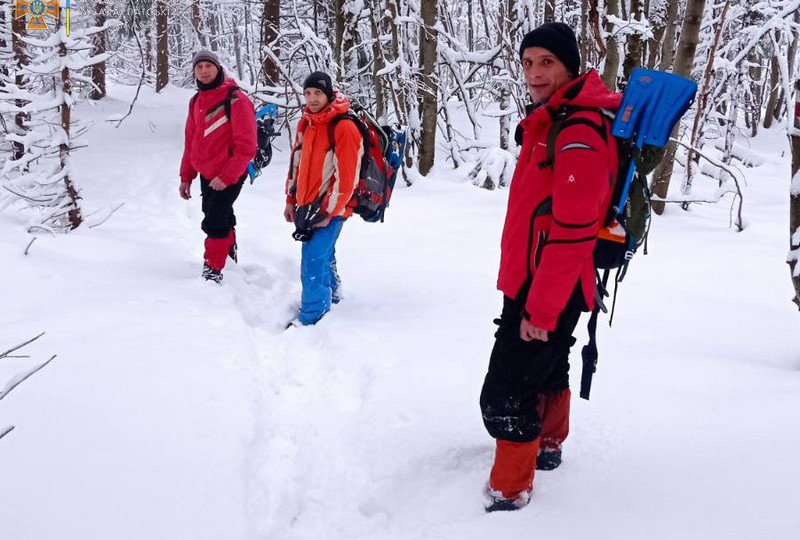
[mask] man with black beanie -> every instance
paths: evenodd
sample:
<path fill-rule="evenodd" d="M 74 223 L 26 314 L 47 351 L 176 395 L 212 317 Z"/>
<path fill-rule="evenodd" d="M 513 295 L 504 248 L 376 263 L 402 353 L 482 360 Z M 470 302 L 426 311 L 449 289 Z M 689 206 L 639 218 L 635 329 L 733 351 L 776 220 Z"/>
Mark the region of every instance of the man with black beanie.
<path fill-rule="evenodd" d="M 572 335 L 581 313 L 594 307 L 595 274 L 592 254 L 596 238 L 610 204 L 612 185 L 618 168 L 616 144 L 602 110 L 617 111 L 622 95 L 607 90 L 595 69 L 581 75 L 578 45 L 571 27 L 559 22 L 545 23 L 523 37 L 519 51 L 526 87 L 535 108 L 521 122 L 522 146 L 511 185 L 501 244 L 501 257 L 497 286 L 505 298 L 480 399 L 483 422 L 490 435 L 496 439 L 496 454 L 486 491 L 486 511 L 515 510 L 526 506 L 532 493 L 535 469 L 552 470 L 561 464 L 562 445 L 568 433 L 570 399 L 568 354 L 575 341 Z"/>
<path fill-rule="evenodd" d="M 352 196 L 358 180 L 363 149 L 361 132 L 351 119 L 341 121 L 350 108 L 350 101 L 344 94 L 334 91 L 331 76 L 318 70 L 307 76 L 303 84 L 305 103 L 302 117 L 298 124 L 297 135 L 292 151 L 286 189 L 285 220 L 295 226 L 294 239 L 302 242 L 301 255 L 301 306 L 297 317 L 289 326 L 315 325 L 341 298 L 341 281 L 337 271 L 335 246 L 346 219 L 352 215 Z"/>
<path fill-rule="evenodd" d="M 238 255 L 235 229 L 236 221 L 233 205 L 241 190 L 250 160 L 256 155 L 257 140 L 254 107 L 251 101 L 237 86 L 234 80 L 226 77 L 216 53 L 201 49 L 193 56 L 192 63 L 198 91 L 190 101 L 185 130 L 185 145 L 180 170 L 179 196 L 187 200 L 191 197 L 191 182 L 200 173 L 203 219 L 201 227 L 206 234 L 202 278 L 220 284 L 227 257 L 237 262 Z"/>

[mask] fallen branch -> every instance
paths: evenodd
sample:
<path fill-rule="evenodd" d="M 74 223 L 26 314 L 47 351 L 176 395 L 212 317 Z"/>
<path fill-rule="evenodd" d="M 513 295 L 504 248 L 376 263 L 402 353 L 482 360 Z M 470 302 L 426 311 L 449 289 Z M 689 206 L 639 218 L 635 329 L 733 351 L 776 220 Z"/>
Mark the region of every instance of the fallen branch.
<path fill-rule="evenodd" d="M 20 377 L 16 377 L 10 381 L 4 390 L 0 392 L 0 400 L 7 396 L 13 389 L 43 368 L 56 358 L 56 355 L 53 355 L 52 357 L 37 367 L 28 372 Z"/>
<path fill-rule="evenodd" d="M 117 206 L 109 211 L 108 215 L 103 219 L 97 223 L 90 225 L 89 224 L 89 228 L 93 228 L 101 225 L 107 221 L 114 213 L 122 207 L 126 203 L 123 203 L 125 202 L 121 203 Z"/>
<path fill-rule="evenodd" d="M 0 359 L 4 358 L 9 357 L 9 354 L 29 344 L 38 339 L 46 333 L 43 332 L 31 339 L 0 354 Z M 27 356 L 13 356 L 13 358 L 27 358 Z"/>
<path fill-rule="evenodd" d="M 24 255 L 28 255 L 29 250 L 32 245 L 34 242 L 38 237 L 34 236 L 33 236 L 31 240 L 25 249 L 24 254 Z"/>
<path fill-rule="evenodd" d="M 10 426 L 6 428 L 3 428 L 0 432 L 0 439 L 1 439 L 6 435 L 11 432 L 14 428 L 14 426 Z"/>

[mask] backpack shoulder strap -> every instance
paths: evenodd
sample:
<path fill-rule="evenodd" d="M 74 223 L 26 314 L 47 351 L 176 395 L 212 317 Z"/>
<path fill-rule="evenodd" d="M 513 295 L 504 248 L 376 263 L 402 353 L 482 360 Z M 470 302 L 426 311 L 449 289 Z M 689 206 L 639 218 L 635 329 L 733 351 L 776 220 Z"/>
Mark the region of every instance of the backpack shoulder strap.
<path fill-rule="evenodd" d="M 610 125 L 611 118 L 601 109 L 587 107 L 565 106 L 555 110 L 548 110 L 552 120 L 552 125 L 547 137 L 547 159 L 539 164 L 540 169 L 553 167 L 555 158 L 555 145 L 558 135 L 567 127 L 575 125 L 585 125 L 596 131 L 605 142 L 608 142 L 607 127 L 606 123 Z M 599 124 L 583 116 L 573 116 L 580 112 L 596 112 L 600 118 Z"/>
<path fill-rule="evenodd" d="M 231 118 L 231 113 L 232 103 L 233 97 L 236 92 L 241 89 L 235 85 L 229 89 L 224 102 L 224 108 L 226 117 L 229 121 Z"/>
<path fill-rule="evenodd" d="M 364 154 L 365 156 L 369 154 L 370 144 L 371 143 L 368 131 L 362 122 L 352 110 L 348 110 L 348 111 L 335 117 L 329 122 L 328 126 L 329 148 L 332 152 L 335 151 L 335 128 L 341 121 L 347 119 L 354 123 L 362 137 L 362 143 L 364 146 Z"/>

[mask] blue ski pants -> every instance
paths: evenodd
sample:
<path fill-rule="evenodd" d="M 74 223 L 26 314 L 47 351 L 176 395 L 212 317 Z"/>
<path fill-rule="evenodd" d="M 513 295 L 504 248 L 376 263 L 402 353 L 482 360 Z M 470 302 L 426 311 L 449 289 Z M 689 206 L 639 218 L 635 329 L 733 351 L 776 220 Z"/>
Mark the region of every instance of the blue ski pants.
<path fill-rule="evenodd" d="M 305 325 L 315 324 L 330 309 L 332 300 L 338 298 L 340 280 L 336 269 L 335 250 L 335 245 L 343 226 L 343 218 L 338 217 L 332 219 L 327 226 L 315 229 L 312 238 L 302 244 L 301 261 L 301 280 L 302 286 L 301 307 L 299 315 L 300 322 Z"/>

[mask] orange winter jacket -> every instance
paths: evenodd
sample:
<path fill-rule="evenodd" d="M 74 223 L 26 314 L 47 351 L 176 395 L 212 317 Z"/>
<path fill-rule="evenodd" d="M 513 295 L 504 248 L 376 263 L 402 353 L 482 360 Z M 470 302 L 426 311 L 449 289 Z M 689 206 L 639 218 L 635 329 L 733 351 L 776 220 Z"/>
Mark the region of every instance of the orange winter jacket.
<path fill-rule="evenodd" d="M 323 215 L 327 217 L 349 217 L 352 213 L 350 202 L 358 179 L 363 151 L 362 137 L 356 125 L 350 121 L 340 121 L 335 128 L 335 155 L 331 148 L 328 131 L 331 120 L 347 112 L 350 107 L 350 99 L 338 92 L 333 101 L 321 111 L 312 114 L 306 107 L 303 117 L 299 122 L 297 134 L 290 161 L 290 168 L 286 185 L 287 203 L 299 206 L 310 204 L 319 204 Z"/>

